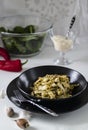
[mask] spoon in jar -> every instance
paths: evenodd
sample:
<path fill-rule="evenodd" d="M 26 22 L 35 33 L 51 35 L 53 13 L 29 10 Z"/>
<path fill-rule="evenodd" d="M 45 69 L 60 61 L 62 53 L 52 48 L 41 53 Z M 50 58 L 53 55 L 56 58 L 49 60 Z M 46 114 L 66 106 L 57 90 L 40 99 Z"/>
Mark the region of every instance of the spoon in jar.
<path fill-rule="evenodd" d="M 74 24 L 76 19 L 76 15 L 74 15 L 71 20 L 68 30 L 66 36 L 66 40 L 68 38 L 71 30 Z"/>
<path fill-rule="evenodd" d="M 66 38 L 68 38 L 71 30 L 74 24 L 76 19 L 76 15 L 74 15 L 71 20 L 68 30 L 66 36 Z M 54 35 L 53 30 L 52 28 L 49 32 L 51 39 Z"/>

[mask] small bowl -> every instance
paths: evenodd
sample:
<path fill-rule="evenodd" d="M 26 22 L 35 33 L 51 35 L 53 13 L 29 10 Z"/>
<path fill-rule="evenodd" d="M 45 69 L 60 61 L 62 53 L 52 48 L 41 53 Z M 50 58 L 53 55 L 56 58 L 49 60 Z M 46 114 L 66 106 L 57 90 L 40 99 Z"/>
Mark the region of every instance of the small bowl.
<path fill-rule="evenodd" d="M 49 30 L 51 30 L 53 25 L 52 24 L 49 20 L 43 17 L 32 15 L 17 15 L 15 16 L 1 17 L 0 20 L 0 26 L 1 38 L 3 45 L 7 50 L 11 56 L 22 57 L 33 56 L 37 54 L 43 50 L 42 47 L 43 49 L 45 39 L 48 34 Z"/>
<path fill-rule="evenodd" d="M 23 95 L 24 96 L 28 99 L 30 100 L 30 99 L 36 102 L 37 103 L 42 104 L 42 105 L 54 110 L 55 112 L 59 113 L 63 113 L 75 110 L 79 108 L 85 104 L 86 102 L 86 96 L 88 87 L 87 86 L 87 82 L 84 76 L 80 73 L 75 70 L 69 68 L 56 66 L 48 65 L 44 66 L 40 66 L 29 69 L 21 74 L 17 79 L 16 85 L 17 87 Z M 33 96 L 31 96 L 30 92 L 30 88 L 33 84 L 38 78 L 39 77 L 45 76 L 47 74 L 58 74 L 62 75 L 64 74 L 70 77 L 70 83 L 78 83 L 79 85 L 74 91 L 73 89 L 73 94 L 72 96 L 68 98 L 54 99 L 50 99 L 40 98 Z"/>

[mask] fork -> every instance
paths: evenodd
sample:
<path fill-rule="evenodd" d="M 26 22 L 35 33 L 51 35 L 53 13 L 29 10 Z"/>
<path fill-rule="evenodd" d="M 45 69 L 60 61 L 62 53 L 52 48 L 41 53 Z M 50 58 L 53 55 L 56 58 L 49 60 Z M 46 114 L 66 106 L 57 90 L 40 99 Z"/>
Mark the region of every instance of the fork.
<path fill-rule="evenodd" d="M 27 102 L 28 102 L 37 107 L 38 108 L 39 108 L 48 114 L 55 117 L 60 116 L 52 110 L 42 105 L 36 103 L 30 99 L 27 100 L 21 93 L 19 90 L 14 90 L 14 93 L 17 99 L 20 103 Z"/>

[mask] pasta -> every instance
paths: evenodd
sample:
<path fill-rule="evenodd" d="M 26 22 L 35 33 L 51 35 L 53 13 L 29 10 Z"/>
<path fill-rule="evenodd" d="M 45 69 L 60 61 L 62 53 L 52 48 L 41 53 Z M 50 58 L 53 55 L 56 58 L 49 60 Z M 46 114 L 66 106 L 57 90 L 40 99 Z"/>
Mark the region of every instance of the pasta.
<path fill-rule="evenodd" d="M 31 95 L 34 96 L 41 98 L 56 99 L 60 98 L 64 98 L 71 97 L 72 95 L 72 91 L 76 85 L 72 84 L 70 84 L 70 80 L 68 76 L 66 75 L 50 74 L 48 74 L 43 77 L 39 77 L 38 80 L 35 81 L 33 85 Z"/>

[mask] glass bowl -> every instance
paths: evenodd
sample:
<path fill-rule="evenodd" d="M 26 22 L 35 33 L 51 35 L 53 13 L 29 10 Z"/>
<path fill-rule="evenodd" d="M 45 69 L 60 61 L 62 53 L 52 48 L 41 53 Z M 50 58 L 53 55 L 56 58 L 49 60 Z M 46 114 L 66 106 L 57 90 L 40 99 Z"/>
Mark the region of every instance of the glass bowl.
<path fill-rule="evenodd" d="M 44 44 L 45 38 L 50 30 L 51 30 L 53 25 L 52 24 L 49 20 L 44 18 L 44 17 L 32 15 L 18 15 L 14 16 L 2 17 L 0 19 L 0 26 L 1 38 L 3 45 L 7 50 L 11 56 L 22 57 L 33 56 L 39 53 L 42 49 Z"/>

